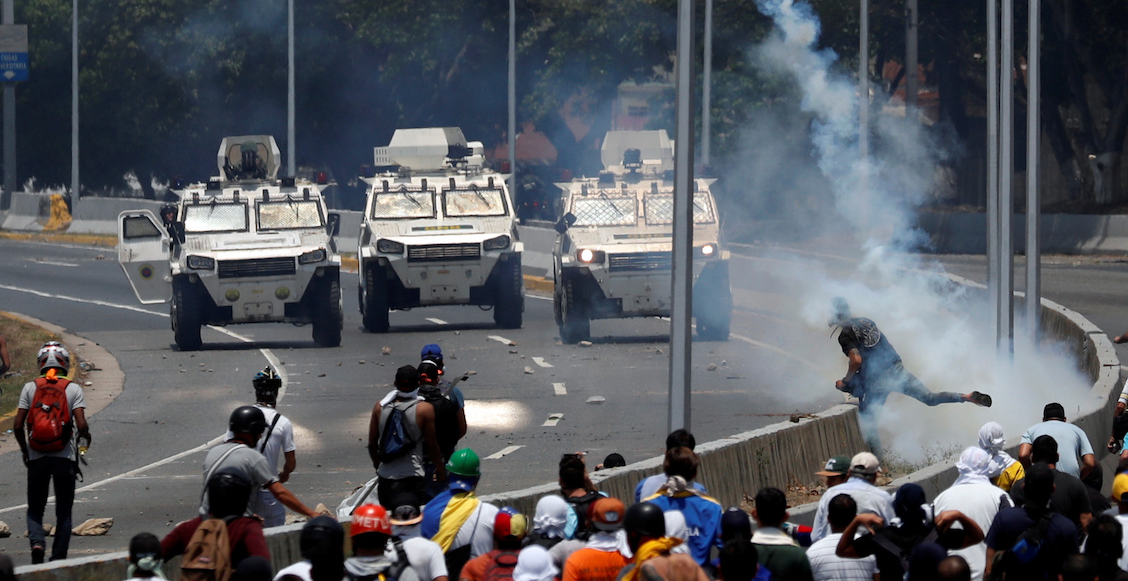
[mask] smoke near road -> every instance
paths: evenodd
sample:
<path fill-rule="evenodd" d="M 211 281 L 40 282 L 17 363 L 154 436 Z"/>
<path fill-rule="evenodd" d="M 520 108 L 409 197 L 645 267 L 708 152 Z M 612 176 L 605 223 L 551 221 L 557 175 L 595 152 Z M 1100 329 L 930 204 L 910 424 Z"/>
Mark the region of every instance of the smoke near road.
<path fill-rule="evenodd" d="M 811 332 L 818 332 L 823 340 L 806 347 L 836 354 L 825 374 L 836 379 L 845 374 L 846 362 L 827 327 L 832 297 L 847 297 L 855 315 L 874 319 L 903 358 L 906 369 L 918 376 L 932 391 L 985 392 L 994 396 L 994 408 L 986 409 L 967 404 L 947 404 L 932 408 L 903 396 L 891 396 L 882 415 L 882 442 L 909 462 L 922 460 L 928 449 L 959 449 L 976 441 L 978 428 L 987 421 L 999 421 L 1011 439 L 1041 419 L 1042 406 L 1051 401 L 1062 402 L 1070 419 L 1100 403 L 1087 396 L 1088 384 L 1062 346 L 1023 340 L 1022 321 L 1017 322 L 1014 365 L 1000 364 L 995 358 L 993 318 L 983 293 L 949 280 L 939 262 L 917 252 L 928 240 L 915 225 L 918 210 L 931 194 L 939 165 L 956 149 L 938 131 L 902 116 L 871 114 L 870 158 L 863 162 L 859 147 L 858 90 L 855 80 L 837 71 L 835 53 L 818 48 L 820 21 L 809 3 L 786 0 L 757 0 L 759 11 L 773 19 L 776 29 L 748 55 L 759 65 L 791 81 L 801 97 L 788 117 L 756 118 L 746 132 L 744 158 L 752 160 L 746 176 L 726 176 L 748 187 L 737 205 L 761 211 L 751 218 L 765 225 L 756 241 L 770 246 L 775 241 L 855 259 L 847 270 L 828 271 L 827 264 L 784 249 L 771 253 L 778 294 L 787 297 Z M 782 134 L 805 133 L 807 155 L 793 155 L 803 147 L 780 147 Z M 832 381 L 814 388 L 827 398 L 839 398 Z M 778 203 L 780 195 L 794 202 Z"/>

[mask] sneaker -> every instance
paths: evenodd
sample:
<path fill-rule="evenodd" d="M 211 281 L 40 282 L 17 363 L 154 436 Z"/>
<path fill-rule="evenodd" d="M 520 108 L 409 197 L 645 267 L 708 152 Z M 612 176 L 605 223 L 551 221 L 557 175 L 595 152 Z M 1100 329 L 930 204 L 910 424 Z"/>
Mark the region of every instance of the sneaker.
<path fill-rule="evenodd" d="M 32 564 L 40 564 L 44 563 L 45 547 L 37 545 L 31 548 Z"/>
<path fill-rule="evenodd" d="M 972 391 L 968 396 L 969 401 L 983 407 L 991 407 L 993 402 L 991 396 L 977 391 Z"/>

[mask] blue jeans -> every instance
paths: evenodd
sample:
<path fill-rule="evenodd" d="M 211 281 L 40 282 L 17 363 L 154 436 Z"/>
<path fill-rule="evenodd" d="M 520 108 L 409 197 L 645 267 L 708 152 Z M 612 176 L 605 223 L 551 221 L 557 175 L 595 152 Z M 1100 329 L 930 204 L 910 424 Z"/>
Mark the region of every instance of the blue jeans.
<path fill-rule="evenodd" d="M 881 448 L 878 433 L 878 422 L 881 410 L 890 393 L 900 393 L 915 399 L 929 406 L 934 406 L 945 403 L 955 403 L 963 401 L 962 394 L 951 392 L 932 392 L 917 378 L 903 369 L 902 364 L 898 363 L 881 373 L 877 378 L 865 378 L 863 391 L 860 396 L 859 413 L 862 435 L 875 454 L 881 456 Z"/>
<path fill-rule="evenodd" d="M 75 494 L 76 480 L 75 463 L 71 458 L 49 457 L 28 461 L 28 482 L 27 493 L 28 499 L 27 522 L 31 547 L 45 546 L 45 532 L 43 528 L 43 517 L 49 494 L 49 485 L 53 480 L 56 500 L 56 527 L 50 560 L 66 559 L 72 528 L 72 508 Z"/>

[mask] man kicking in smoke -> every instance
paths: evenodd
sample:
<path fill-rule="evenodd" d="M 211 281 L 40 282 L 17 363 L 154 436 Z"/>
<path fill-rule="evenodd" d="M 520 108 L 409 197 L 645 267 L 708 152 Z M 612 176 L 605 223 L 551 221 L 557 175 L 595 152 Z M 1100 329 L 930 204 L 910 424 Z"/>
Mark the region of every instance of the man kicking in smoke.
<path fill-rule="evenodd" d="M 877 422 L 881 409 L 889 394 L 896 392 L 909 396 L 929 406 L 945 403 L 970 402 L 988 408 L 992 403 L 991 396 L 976 391 L 966 394 L 951 392 L 933 393 L 916 377 L 904 370 L 900 357 L 872 320 L 852 316 L 847 301 L 840 296 L 832 300 L 833 314 L 830 324 L 840 329 L 838 340 L 844 353 L 849 360 L 849 366 L 845 377 L 836 382 L 836 388 L 859 399 L 859 417 L 864 438 L 875 454 L 880 454 L 880 444 Z"/>

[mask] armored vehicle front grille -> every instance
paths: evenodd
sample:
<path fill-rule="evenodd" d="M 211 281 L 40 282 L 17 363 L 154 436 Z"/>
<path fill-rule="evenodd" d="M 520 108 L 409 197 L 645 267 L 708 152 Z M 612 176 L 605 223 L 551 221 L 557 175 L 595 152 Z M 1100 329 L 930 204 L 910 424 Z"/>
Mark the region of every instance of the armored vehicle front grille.
<path fill-rule="evenodd" d="M 295 258 L 290 257 L 275 258 L 219 261 L 218 268 L 218 277 L 223 278 L 252 277 L 260 277 L 292 275 L 296 273 L 296 267 Z"/>
<path fill-rule="evenodd" d="M 480 259 L 480 244 L 468 243 L 470 244 L 454 244 L 419 246 L 408 246 L 408 261 L 419 262 L 462 261 Z"/>
<path fill-rule="evenodd" d="M 613 272 L 618 271 L 645 271 L 668 270 L 672 269 L 672 252 L 644 252 L 642 253 L 620 254 L 612 254 L 609 258 L 609 270 Z"/>

